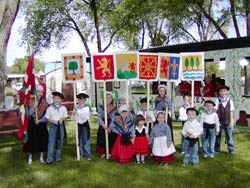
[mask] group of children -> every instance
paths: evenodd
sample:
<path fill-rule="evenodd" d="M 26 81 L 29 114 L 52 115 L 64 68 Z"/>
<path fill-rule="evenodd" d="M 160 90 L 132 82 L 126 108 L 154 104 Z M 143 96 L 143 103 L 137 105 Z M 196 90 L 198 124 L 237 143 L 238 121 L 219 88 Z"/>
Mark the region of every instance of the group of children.
<path fill-rule="evenodd" d="M 107 114 L 104 114 L 104 105 L 99 106 L 97 120 L 99 125 L 97 134 L 96 151 L 101 158 L 105 157 L 106 151 L 106 145 L 105 134 L 108 133 L 108 146 L 112 160 L 122 163 L 127 163 L 132 161 L 134 155 L 137 164 L 145 163 L 145 157 L 149 155 L 153 155 L 153 160 L 163 166 L 173 161 L 175 151 L 171 117 L 165 112 L 173 106 L 166 95 L 167 90 L 165 85 L 158 86 L 159 95 L 155 98 L 155 113 L 151 110 L 147 112 L 147 98 L 140 99 L 141 108 L 136 115 L 133 110 L 126 105 L 126 97 L 120 96 L 120 103 L 117 107 L 114 103 L 112 92 L 106 92 L 106 110 Z M 187 94 L 183 95 L 184 103 L 180 110 L 180 118 L 183 122 L 181 147 L 184 155 L 183 166 L 186 167 L 191 159 L 194 166 L 199 166 L 198 147 L 198 140 L 201 135 L 202 139 L 202 153 L 205 158 L 209 157 L 213 158 L 216 152 L 220 152 L 221 130 L 225 131 L 228 148 L 230 154 L 234 155 L 234 149 L 232 135 L 233 118 L 234 105 L 227 95 L 229 90 L 228 86 L 222 86 L 219 90 L 220 96 L 215 103 L 209 99 L 205 103 L 205 110 L 201 115 L 200 122 L 197 117 L 198 113 L 196 109 L 191 106 L 191 96 Z M 61 103 L 63 96 L 60 92 L 53 92 L 53 102 L 49 107 L 45 99 L 38 97 L 42 95 L 43 89 L 38 86 L 37 88 L 41 93 L 37 92 L 37 100 L 30 108 L 30 120 L 28 132 L 28 142 L 24 144 L 24 148 L 28 153 L 28 164 L 32 163 L 32 153 L 41 151 L 40 162 L 44 162 L 42 153 L 48 150 L 46 163 L 50 164 L 54 161 L 61 162 L 61 151 L 65 127 L 64 122 L 67 117 L 67 110 Z M 90 111 L 86 104 L 87 94 L 81 93 L 76 96 L 78 99 L 78 104 L 74 109 L 72 113 L 73 117 L 78 123 L 78 135 L 80 151 L 80 158 L 85 158 L 91 161 L 90 142 L 90 127 L 88 121 L 90 117 Z M 43 135 L 37 136 L 37 127 L 44 127 Z M 46 131 L 46 122 L 50 125 L 49 135 Z M 41 111 L 38 116 L 35 112 L 35 108 Z M 38 138 L 42 137 L 43 143 Z"/>

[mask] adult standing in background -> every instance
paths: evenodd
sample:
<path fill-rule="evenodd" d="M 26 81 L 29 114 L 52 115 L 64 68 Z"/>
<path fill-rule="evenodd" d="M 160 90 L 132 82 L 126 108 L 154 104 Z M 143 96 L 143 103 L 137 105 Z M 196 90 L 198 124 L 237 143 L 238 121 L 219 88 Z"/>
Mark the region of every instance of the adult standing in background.
<path fill-rule="evenodd" d="M 8 79 L 5 87 L 4 94 L 5 98 L 4 99 L 4 104 L 6 109 L 9 110 L 13 109 L 14 105 L 15 97 L 17 95 L 17 91 L 12 87 L 12 80 Z"/>
<path fill-rule="evenodd" d="M 43 96 L 41 97 L 46 98 L 46 83 L 44 82 L 44 78 L 40 76 L 39 77 L 38 75 L 37 80 L 40 86 L 41 85 L 43 87 L 44 93 L 43 91 Z"/>

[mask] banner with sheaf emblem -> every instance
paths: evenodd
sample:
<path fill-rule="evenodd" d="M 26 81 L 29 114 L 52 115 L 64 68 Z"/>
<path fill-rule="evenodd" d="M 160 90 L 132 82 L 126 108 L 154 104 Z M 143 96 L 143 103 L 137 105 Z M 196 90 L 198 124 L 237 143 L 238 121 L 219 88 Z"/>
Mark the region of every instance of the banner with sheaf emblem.
<path fill-rule="evenodd" d="M 205 69 L 204 66 L 204 52 L 198 52 L 194 53 L 183 53 L 179 54 L 181 55 L 182 73 L 182 80 L 189 80 L 193 81 L 197 80 L 203 80 L 204 78 Z"/>
<path fill-rule="evenodd" d="M 84 53 L 72 53 L 70 54 L 62 54 L 63 72 L 63 81 L 67 83 L 78 82 L 83 81 L 85 78 L 86 80 L 85 66 L 84 68 L 86 58 Z"/>
<path fill-rule="evenodd" d="M 138 55 L 139 57 L 138 52 L 116 52 L 118 53 L 114 53 L 115 70 L 116 74 L 116 80 L 124 81 L 125 80 L 137 80 L 138 78 Z"/>
<path fill-rule="evenodd" d="M 179 54 L 163 53 L 159 53 L 158 66 L 159 64 L 158 71 L 158 80 L 163 81 L 176 81 L 179 79 L 180 61 L 180 56 Z"/>
<path fill-rule="evenodd" d="M 139 80 L 157 80 L 158 64 L 158 54 L 156 53 L 140 53 L 139 56 Z"/>
<path fill-rule="evenodd" d="M 99 53 L 101 54 L 94 54 L 93 53 L 91 62 L 92 64 L 92 69 L 93 81 L 97 82 L 106 81 L 111 81 L 115 79 L 114 70 L 114 64 L 113 55 L 111 54 L 103 54 Z"/>

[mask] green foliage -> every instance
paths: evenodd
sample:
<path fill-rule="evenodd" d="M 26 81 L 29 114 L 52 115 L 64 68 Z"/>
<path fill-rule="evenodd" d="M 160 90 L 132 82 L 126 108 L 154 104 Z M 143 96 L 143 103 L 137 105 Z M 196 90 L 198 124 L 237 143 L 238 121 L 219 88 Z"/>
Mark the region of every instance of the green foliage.
<path fill-rule="evenodd" d="M 196 57 L 196 63 L 195 64 L 197 68 L 198 69 L 200 65 L 199 59 L 200 58 Z"/>
<path fill-rule="evenodd" d="M 49 165 L 39 163 L 39 154 L 33 155 L 33 162 L 29 167 L 26 163 L 26 155 L 22 150 L 22 146 L 15 136 L 0 136 L 0 162 L 1 174 L 0 179 L 1 183 L 1 187 L 16 188 L 35 188 L 73 187 L 106 188 L 106 187 L 113 188 L 120 187 L 118 188 L 138 187 L 149 188 L 168 187 L 185 188 L 189 187 L 196 188 L 208 188 L 215 187 L 226 188 L 230 187 L 245 188 L 250 187 L 250 174 L 249 170 L 250 166 L 249 152 L 250 136 L 248 131 L 243 132 L 235 131 L 234 136 L 234 141 L 236 148 L 236 156 L 228 156 L 226 145 L 222 143 L 222 153 L 217 155 L 214 159 L 203 159 L 200 153 L 200 165 L 197 169 L 190 165 L 186 168 L 181 167 L 183 156 L 179 153 L 180 147 L 181 123 L 173 123 L 175 139 L 175 143 L 177 151 L 175 154 L 175 161 L 167 167 L 161 167 L 153 161 L 151 157 L 146 157 L 146 163 L 138 165 L 134 162 L 129 164 L 121 165 L 109 160 L 101 159 L 96 155 L 95 150 L 97 127 L 96 118 L 92 117 L 90 121 L 91 133 L 91 148 L 93 159 L 91 162 L 84 159 L 80 161 L 76 161 L 75 156 L 75 123 L 67 121 L 66 125 L 68 136 L 67 145 L 63 146 L 62 153 L 63 162 Z"/>
<path fill-rule="evenodd" d="M 187 57 L 185 60 L 185 64 L 184 62 L 186 69 L 187 70 L 189 65 L 189 61 Z"/>
<path fill-rule="evenodd" d="M 17 58 L 14 60 L 14 64 L 11 67 L 7 68 L 7 73 L 11 74 L 12 73 L 20 74 L 24 74 L 26 70 L 28 63 L 28 61 L 29 57 L 27 56 L 23 58 Z M 43 62 L 38 59 L 34 58 L 34 68 L 36 73 L 38 73 L 40 71 L 44 71 L 44 62 Z"/>
<path fill-rule="evenodd" d="M 194 58 L 192 57 L 191 56 L 190 65 L 192 67 L 192 71 L 195 63 L 194 62 Z"/>
<path fill-rule="evenodd" d="M 79 69 L 78 68 L 78 66 L 77 62 L 73 61 L 72 61 L 70 62 L 69 63 L 69 67 L 68 65 L 69 70 L 72 70 L 73 72 L 73 74 L 75 74 L 75 70 Z"/>

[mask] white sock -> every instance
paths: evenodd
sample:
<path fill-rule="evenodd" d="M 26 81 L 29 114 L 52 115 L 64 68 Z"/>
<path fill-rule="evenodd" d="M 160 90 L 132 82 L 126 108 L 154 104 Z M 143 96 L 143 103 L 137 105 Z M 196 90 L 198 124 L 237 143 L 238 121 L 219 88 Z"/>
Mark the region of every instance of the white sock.
<path fill-rule="evenodd" d="M 40 152 L 40 158 L 43 158 L 43 152 Z"/>
<path fill-rule="evenodd" d="M 136 158 L 137 162 L 140 162 L 140 155 L 138 154 L 137 153 Z"/>
<path fill-rule="evenodd" d="M 141 161 L 144 161 L 145 157 L 144 155 L 141 155 Z"/>

